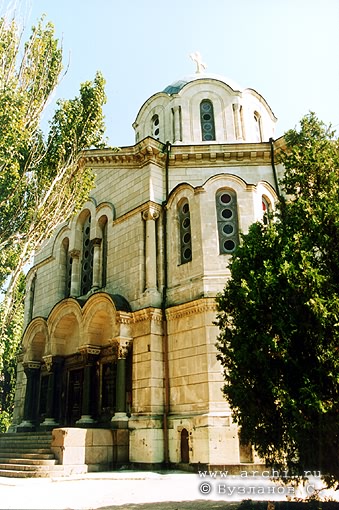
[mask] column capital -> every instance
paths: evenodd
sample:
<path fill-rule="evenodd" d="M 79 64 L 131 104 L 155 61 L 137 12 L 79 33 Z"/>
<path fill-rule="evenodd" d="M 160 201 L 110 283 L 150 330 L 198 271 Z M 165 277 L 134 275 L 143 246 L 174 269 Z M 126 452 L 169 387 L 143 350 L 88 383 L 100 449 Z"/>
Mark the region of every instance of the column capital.
<path fill-rule="evenodd" d="M 60 364 L 59 365 L 64 361 L 64 358 L 61 356 L 57 355 L 47 355 L 42 358 L 48 372 L 51 372 L 56 364 Z"/>
<path fill-rule="evenodd" d="M 39 361 L 25 361 L 23 364 L 24 369 L 31 369 L 36 370 L 40 369 L 41 365 L 41 362 Z"/>
<path fill-rule="evenodd" d="M 132 343 L 132 338 L 124 337 L 118 337 L 114 339 L 117 344 L 118 350 L 118 359 L 126 359 L 131 345 Z"/>
<path fill-rule="evenodd" d="M 96 357 L 100 354 L 101 350 L 101 347 L 88 344 L 87 345 L 79 346 L 78 351 L 81 355 L 83 358 L 85 363 L 90 363 L 94 361 Z"/>
<path fill-rule="evenodd" d="M 153 206 L 149 206 L 147 209 L 142 212 L 142 218 L 146 221 L 151 220 L 155 220 L 159 218 L 159 210 Z"/>
<path fill-rule="evenodd" d="M 80 257 L 80 250 L 76 249 L 71 249 L 69 253 L 73 260 L 74 259 L 79 259 Z"/>
<path fill-rule="evenodd" d="M 102 241 L 102 239 L 100 238 L 95 238 L 91 240 L 93 241 L 92 242 L 94 246 L 99 246 L 100 248 Z"/>

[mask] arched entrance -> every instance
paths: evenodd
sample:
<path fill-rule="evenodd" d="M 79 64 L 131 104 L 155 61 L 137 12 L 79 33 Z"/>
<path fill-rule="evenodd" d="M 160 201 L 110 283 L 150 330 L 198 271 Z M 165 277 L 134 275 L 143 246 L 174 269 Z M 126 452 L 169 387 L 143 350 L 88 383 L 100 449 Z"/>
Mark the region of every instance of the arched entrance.
<path fill-rule="evenodd" d="M 187 429 L 183 428 L 181 432 L 180 440 L 181 458 L 181 463 L 185 463 L 188 464 L 189 462 L 189 435 Z"/>

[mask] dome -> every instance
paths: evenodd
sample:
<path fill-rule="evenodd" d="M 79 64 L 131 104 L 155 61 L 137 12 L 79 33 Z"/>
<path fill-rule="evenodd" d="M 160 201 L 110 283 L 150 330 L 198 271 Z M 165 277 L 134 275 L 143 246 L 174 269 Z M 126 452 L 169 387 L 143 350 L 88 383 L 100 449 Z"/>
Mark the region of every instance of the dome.
<path fill-rule="evenodd" d="M 169 95 L 176 94 L 180 92 L 184 86 L 191 82 L 198 80 L 203 80 L 208 79 L 217 80 L 224 83 L 230 87 L 235 91 L 239 91 L 243 89 L 234 81 L 221 75 L 208 73 L 197 73 L 188 75 L 174 82 L 166 87 L 163 92 Z"/>
<path fill-rule="evenodd" d="M 136 143 L 149 136 L 164 143 L 168 141 L 172 144 L 237 143 L 255 143 L 267 141 L 274 136 L 274 127 L 277 120 L 264 98 L 253 89 L 240 87 L 235 81 L 220 75 L 201 72 L 185 76 L 173 82 L 161 91 L 151 96 L 140 109 L 133 125 L 136 135 Z"/>

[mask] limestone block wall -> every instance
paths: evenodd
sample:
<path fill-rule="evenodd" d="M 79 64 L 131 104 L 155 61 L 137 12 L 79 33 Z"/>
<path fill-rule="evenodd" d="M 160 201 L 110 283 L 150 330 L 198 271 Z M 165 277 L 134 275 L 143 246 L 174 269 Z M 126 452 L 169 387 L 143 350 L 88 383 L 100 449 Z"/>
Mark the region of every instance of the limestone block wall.
<path fill-rule="evenodd" d="M 114 466 L 128 462 L 129 445 L 128 430 L 89 429 L 85 428 L 59 428 L 53 430 L 51 448 L 61 465 L 70 466 L 87 465 L 89 472 L 106 470 L 110 469 Z"/>
<path fill-rule="evenodd" d="M 215 316 L 215 303 L 213 299 L 202 299 L 167 309 L 168 329 L 168 349 L 170 392 L 170 414 L 180 414 L 207 413 L 213 410 L 229 411 L 220 390 L 223 381 L 221 367 L 215 358 L 216 354 L 215 344 L 216 340 L 217 329 L 214 325 L 214 336 L 212 332 L 212 322 Z"/>
<path fill-rule="evenodd" d="M 147 309 L 134 313 L 133 338 L 133 353 L 132 384 L 133 391 L 132 398 L 132 415 L 161 415 L 164 410 L 164 370 L 163 347 L 163 334 L 162 315 L 161 310 L 151 309 Z"/>
<path fill-rule="evenodd" d="M 197 465 L 213 465 L 220 466 L 240 463 L 240 452 L 237 426 L 232 421 L 230 415 L 221 416 L 208 414 L 174 417 L 169 417 L 169 454 L 170 462 L 176 464 L 182 462 L 181 451 L 181 438 L 182 430 L 186 428 L 188 435 L 189 463 Z"/>

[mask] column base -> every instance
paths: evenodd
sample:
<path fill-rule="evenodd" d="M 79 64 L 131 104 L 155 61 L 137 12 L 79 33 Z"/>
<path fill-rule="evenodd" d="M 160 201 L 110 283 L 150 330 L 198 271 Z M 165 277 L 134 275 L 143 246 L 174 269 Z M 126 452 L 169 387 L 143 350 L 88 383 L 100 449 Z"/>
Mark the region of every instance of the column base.
<path fill-rule="evenodd" d="M 47 430 L 53 429 L 54 428 L 59 427 L 59 423 L 54 420 L 56 419 L 52 418 L 45 418 L 45 419 L 40 425 L 40 429 Z"/>
<path fill-rule="evenodd" d="M 123 429 L 128 428 L 128 424 L 129 418 L 125 412 L 118 412 L 112 417 L 111 422 L 112 428 Z"/>
<path fill-rule="evenodd" d="M 35 431 L 35 425 L 32 421 L 28 420 L 24 420 L 17 426 L 17 430 L 22 432 Z"/>
<path fill-rule="evenodd" d="M 96 423 L 96 419 L 95 421 L 90 415 L 82 415 L 80 419 L 76 422 L 76 425 L 81 425 L 79 426 L 88 425 L 92 425 Z"/>

